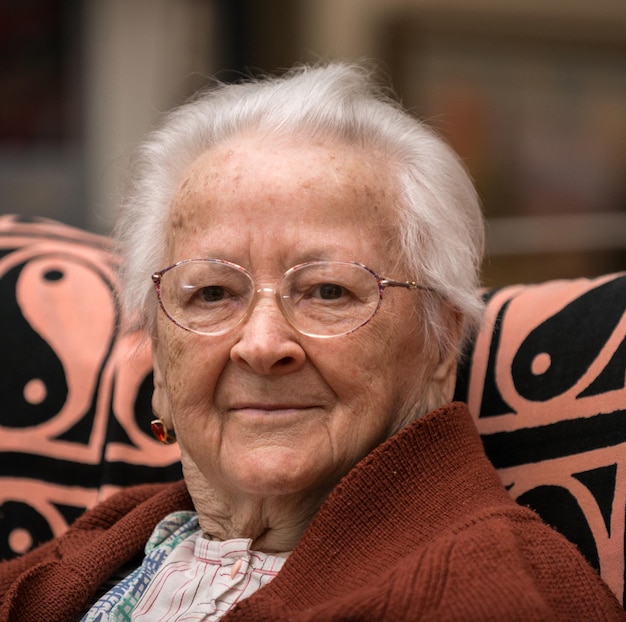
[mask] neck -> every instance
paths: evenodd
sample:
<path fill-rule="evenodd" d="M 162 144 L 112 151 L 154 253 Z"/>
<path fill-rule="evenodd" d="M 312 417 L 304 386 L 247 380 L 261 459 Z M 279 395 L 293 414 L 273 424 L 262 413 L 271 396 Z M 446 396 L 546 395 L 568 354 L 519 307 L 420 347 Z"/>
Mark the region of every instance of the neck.
<path fill-rule="evenodd" d="M 252 549 L 272 553 L 291 551 L 296 545 L 327 495 L 329 491 L 311 491 L 290 495 L 281 495 L 265 497 L 243 494 L 236 494 L 210 485 L 204 476 L 192 467 L 185 469 L 185 481 L 197 512 L 202 531 L 220 540 L 226 540 L 236 538 L 252 538 Z"/>

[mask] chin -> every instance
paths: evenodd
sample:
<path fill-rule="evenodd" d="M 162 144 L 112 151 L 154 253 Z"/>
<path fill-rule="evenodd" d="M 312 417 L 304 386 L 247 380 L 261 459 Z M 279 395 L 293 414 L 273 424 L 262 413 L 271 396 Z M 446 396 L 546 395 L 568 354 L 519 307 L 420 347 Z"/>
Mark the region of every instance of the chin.
<path fill-rule="evenodd" d="M 250 464 L 248 469 L 235 473 L 239 489 L 247 493 L 257 496 L 281 496 L 308 493 L 315 494 L 315 491 L 324 490 L 333 486 L 335 482 L 333 478 L 329 477 L 328 472 L 321 471 L 318 466 L 314 469 L 288 462 L 281 464 L 274 461 L 269 464 L 264 461 Z"/>

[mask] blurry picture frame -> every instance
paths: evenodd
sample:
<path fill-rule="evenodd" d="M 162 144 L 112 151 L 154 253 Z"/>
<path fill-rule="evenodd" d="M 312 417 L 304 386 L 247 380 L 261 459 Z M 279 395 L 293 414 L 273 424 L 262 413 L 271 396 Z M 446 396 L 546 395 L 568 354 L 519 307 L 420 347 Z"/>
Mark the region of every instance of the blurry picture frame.
<path fill-rule="evenodd" d="M 385 54 L 395 87 L 406 106 L 440 132 L 464 160 L 476 184 L 488 219 L 489 250 L 491 257 L 510 256 L 524 257 L 560 254 L 570 270 L 591 274 L 626 268 L 626 31 L 625 24 L 513 16 L 416 11 L 399 16 L 385 26 Z M 537 280 L 540 276 L 521 274 L 510 277 Z"/>

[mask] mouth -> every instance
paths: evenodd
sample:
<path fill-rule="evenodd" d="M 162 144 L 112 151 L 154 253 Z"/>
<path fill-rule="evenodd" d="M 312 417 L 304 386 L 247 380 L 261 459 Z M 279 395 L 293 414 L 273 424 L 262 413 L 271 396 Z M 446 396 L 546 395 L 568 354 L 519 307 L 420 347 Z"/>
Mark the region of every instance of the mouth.
<path fill-rule="evenodd" d="M 300 399 L 288 400 L 280 399 L 275 400 L 263 399 L 234 399 L 223 411 L 226 423 L 237 426 L 240 431 L 246 430 L 255 434 L 293 433 L 297 431 L 303 432 L 313 425 L 319 425 L 320 419 L 326 419 L 326 409 L 321 402 L 312 400 L 304 401 Z"/>
<path fill-rule="evenodd" d="M 247 403 L 245 404 L 238 404 L 230 407 L 228 410 L 244 412 L 248 411 L 272 414 L 270 413 L 290 412 L 308 410 L 318 407 L 315 405 L 310 405 L 285 403 L 285 404 L 278 403 L 266 404 Z"/>
<path fill-rule="evenodd" d="M 289 403 L 244 403 L 231 406 L 228 410 L 231 414 L 238 414 L 250 418 L 290 417 L 289 416 L 295 417 L 302 416 L 320 408 L 318 405 Z"/>

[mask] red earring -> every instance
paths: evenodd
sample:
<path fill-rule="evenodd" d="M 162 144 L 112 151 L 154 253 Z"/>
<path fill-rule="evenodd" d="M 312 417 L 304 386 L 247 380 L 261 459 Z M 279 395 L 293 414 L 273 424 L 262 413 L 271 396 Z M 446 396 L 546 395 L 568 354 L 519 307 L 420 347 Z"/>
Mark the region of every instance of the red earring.
<path fill-rule="evenodd" d="M 176 436 L 174 431 L 170 431 L 165 423 L 160 417 L 151 421 L 151 430 L 156 439 L 162 443 L 167 445 L 172 444 L 176 442 Z"/>

